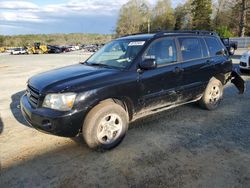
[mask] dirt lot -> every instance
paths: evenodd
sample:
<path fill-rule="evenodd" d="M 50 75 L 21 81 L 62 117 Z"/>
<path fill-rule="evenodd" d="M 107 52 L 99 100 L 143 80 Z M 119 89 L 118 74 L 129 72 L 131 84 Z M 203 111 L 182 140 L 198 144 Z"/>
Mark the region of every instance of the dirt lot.
<path fill-rule="evenodd" d="M 250 93 L 249 89 L 243 96 L 238 95 L 236 90 L 231 84 L 227 84 L 223 103 L 217 111 L 208 111 L 200 109 L 197 105 L 193 104 L 180 107 L 136 121 L 131 126 L 126 137 L 120 146 L 111 151 L 101 153 L 88 149 L 81 138 L 70 139 L 47 135 L 27 127 L 18 108 L 20 96 L 24 93 L 27 79 L 34 74 L 57 67 L 74 64 L 85 57 L 78 52 L 73 54 L 47 55 L 34 55 L 12 56 L 1 54 L 0 59 L 0 154 L 1 165 L 0 187 L 113 187 L 219 187 L 233 187 L 246 188 L 250 187 Z M 244 75 L 248 88 L 250 88 L 250 76 Z M 233 63 L 237 64 L 239 60 L 235 59 Z"/>

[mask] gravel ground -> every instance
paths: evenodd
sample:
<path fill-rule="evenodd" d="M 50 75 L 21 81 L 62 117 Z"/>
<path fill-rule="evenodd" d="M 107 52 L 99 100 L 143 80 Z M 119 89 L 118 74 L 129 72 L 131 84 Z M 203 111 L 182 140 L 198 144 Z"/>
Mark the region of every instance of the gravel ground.
<path fill-rule="evenodd" d="M 230 84 L 226 85 L 224 99 L 220 107 L 215 111 L 202 110 L 195 104 L 186 105 L 135 121 L 131 126 L 126 137 L 119 147 L 107 152 L 97 152 L 89 149 L 80 137 L 74 139 L 57 137 L 41 133 L 26 126 L 18 108 L 20 96 L 24 93 L 27 79 L 33 75 L 43 71 L 76 63 L 86 58 L 89 54 L 83 55 L 79 52 L 65 54 L 53 55 L 32 55 L 12 56 L 4 54 L 0 54 L 0 142 L 0 157 L 1 165 L 0 188 L 9 187 L 210 187 L 229 187 L 250 188 L 250 182 L 250 94 L 249 90 L 243 95 L 238 95 L 236 89 Z M 249 89 L 250 87 L 250 75 L 243 75 Z M 234 62 L 236 67 L 239 62 L 239 56 L 235 56 Z"/>

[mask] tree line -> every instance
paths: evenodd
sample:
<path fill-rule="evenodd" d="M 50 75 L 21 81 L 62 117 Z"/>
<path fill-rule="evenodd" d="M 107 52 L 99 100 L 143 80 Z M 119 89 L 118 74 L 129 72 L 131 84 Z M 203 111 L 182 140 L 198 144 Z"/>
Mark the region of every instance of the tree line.
<path fill-rule="evenodd" d="M 126 4 L 122 6 L 116 28 L 116 34 L 119 36 L 135 33 L 155 32 L 159 30 L 211 30 L 216 31 L 223 37 L 227 37 L 240 36 L 238 37 L 250 36 L 250 0 L 186 0 L 183 4 L 179 4 L 176 8 L 172 8 L 172 4 L 171 0 L 160 0 L 153 6 L 146 0 L 129 0 Z"/>
<path fill-rule="evenodd" d="M 2 46 L 11 47 L 24 46 L 28 46 L 32 45 L 36 42 L 41 42 L 42 44 L 59 45 L 68 45 L 89 44 L 100 44 L 105 43 L 111 40 L 113 36 L 109 35 L 95 34 L 89 34 L 74 33 L 70 34 L 46 34 L 26 35 L 5 36 L 0 36 L 0 47 Z"/>

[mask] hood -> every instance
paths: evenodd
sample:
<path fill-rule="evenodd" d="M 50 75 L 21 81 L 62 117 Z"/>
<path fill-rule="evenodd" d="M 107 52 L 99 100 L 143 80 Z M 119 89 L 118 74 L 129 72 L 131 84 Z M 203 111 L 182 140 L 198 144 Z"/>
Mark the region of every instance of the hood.
<path fill-rule="evenodd" d="M 98 67 L 88 66 L 81 64 L 76 64 L 78 65 L 73 65 L 53 70 L 35 75 L 29 79 L 28 84 L 39 91 L 40 93 L 51 92 L 61 92 L 72 89 L 73 88 L 80 84 L 81 84 L 81 88 L 84 84 L 87 88 L 87 85 L 93 84 L 93 82 L 98 82 L 108 77 L 120 71 L 115 69 L 110 69 Z"/>

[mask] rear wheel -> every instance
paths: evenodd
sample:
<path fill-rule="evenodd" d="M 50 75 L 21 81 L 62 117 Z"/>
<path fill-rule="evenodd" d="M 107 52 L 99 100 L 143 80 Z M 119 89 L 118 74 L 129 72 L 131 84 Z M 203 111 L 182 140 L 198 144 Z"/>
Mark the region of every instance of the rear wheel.
<path fill-rule="evenodd" d="M 214 78 L 212 79 L 211 79 L 207 86 L 203 96 L 199 102 L 201 106 L 202 107 L 209 110 L 213 110 L 217 108 L 223 97 L 223 86 L 220 80 Z"/>
<path fill-rule="evenodd" d="M 83 138 L 89 147 L 95 149 L 111 149 L 115 147 L 120 144 L 124 137 L 127 131 L 128 127 L 128 115 L 126 111 L 119 105 L 113 102 L 109 101 L 104 101 L 106 102 L 101 103 L 92 109 L 87 115 L 84 122 L 82 129 Z"/>

